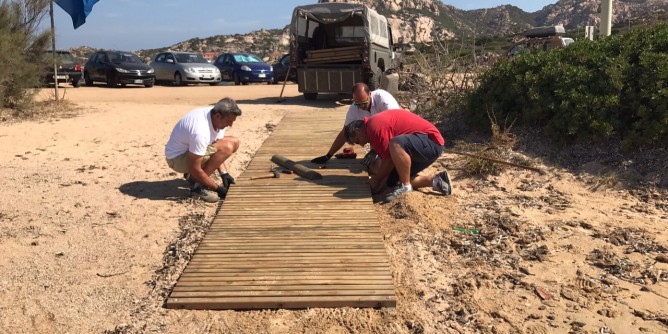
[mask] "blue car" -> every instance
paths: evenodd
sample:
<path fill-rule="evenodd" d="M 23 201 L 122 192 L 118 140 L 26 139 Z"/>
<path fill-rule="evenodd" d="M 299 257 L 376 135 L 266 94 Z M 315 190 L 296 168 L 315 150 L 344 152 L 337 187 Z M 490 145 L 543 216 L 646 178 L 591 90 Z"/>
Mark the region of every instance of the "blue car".
<path fill-rule="evenodd" d="M 264 82 L 271 84 L 274 79 L 274 74 L 272 66 L 264 62 L 257 55 L 246 53 L 226 53 L 217 57 L 214 64 L 221 72 L 222 81 L 233 81 L 235 85 L 246 84 L 254 82 Z"/>

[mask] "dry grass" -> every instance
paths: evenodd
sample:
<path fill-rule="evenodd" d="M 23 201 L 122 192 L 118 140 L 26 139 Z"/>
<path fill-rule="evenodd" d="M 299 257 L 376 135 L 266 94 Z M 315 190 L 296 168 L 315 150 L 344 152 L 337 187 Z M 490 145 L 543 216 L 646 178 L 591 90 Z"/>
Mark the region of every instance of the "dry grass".
<path fill-rule="evenodd" d="M 20 109 L 8 109 L 6 108 L 0 109 L 0 122 L 5 123 L 15 123 L 29 120 L 32 121 L 40 121 L 58 118 L 68 118 L 73 117 L 79 114 L 79 109 L 77 105 L 67 100 L 53 101 L 55 100 L 48 100 L 44 101 L 34 101 L 31 104 Z"/>
<path fill-rule="evenodd" d="M 532 166 L 531 161 L 525 157 L 516 157 L 513 153 L 513 148 L 517 142 L 517 137 L 511 131 L 513 123 L 500 125 L 494 115 L 490 113 L 489 117 L 491 125 L 491 136 L 488 144 L 478 145 L 467 145 L 468 152 L 474 152 L 481 157 L 507 161 L 520 159 L 524 161 L 515 163 L 523 165 Z M 466 157 L 464 167 L 469 174 L 478 176 L 493 175 L 498 175 L 506 166 L 482 158 Z"/>

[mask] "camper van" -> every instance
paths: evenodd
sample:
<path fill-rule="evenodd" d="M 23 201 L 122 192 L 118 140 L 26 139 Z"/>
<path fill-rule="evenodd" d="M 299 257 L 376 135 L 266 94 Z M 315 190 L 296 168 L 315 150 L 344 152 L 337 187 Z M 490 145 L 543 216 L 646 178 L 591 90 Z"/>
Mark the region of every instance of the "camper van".
<path fill-rule="evenodd" d="M 299 6 L 294 9 L 290 29 L 290 50 L 292 69 L 296 71 L 299 92 L 303 93 L 305 99 L 311 100 L 316 99 L 319 93 L 350 93 L 353 85 L 358 82 L 366 82 L 372 90 L 378 88 L 384 72 L 397 67 L 399 57 L 393 50 L 392 34 L 386 18 L 364 4 L 344 3 L 320 3 L 318 4 Z"/>

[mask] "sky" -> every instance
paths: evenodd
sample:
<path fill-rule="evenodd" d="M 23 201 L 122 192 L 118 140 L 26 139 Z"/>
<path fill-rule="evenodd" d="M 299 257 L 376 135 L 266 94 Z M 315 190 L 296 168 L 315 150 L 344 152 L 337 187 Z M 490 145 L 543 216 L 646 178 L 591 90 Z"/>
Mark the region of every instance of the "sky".
<path fill-rule="evenodd" d="M 318 1 L 294 0 L 244 0 L 240 1 L 198 0 L 99 0 L 88 17 L 86 23 L 77 29 L 73 29 L 71 18 L 61 8 L 54 4 L 54 16 L 56 35 L 56 49 L 66 49 L 81 46 L 132 51 L 164 47 L 196 37 L 204 38 L 216 35 L 244 34 L 261 28 L 272 29 L 283 28 L 289 24 L 294 6 L 316 3 Z M 534 12 L 549 4 L 555 3 L 555 0 L 445 0 L 444 3 L 465 10 L 494 7 L 510 3 L 528 12 Z M 43 28 L 48 30 L 50 22 L 47 14 L 42 23 Z"/>

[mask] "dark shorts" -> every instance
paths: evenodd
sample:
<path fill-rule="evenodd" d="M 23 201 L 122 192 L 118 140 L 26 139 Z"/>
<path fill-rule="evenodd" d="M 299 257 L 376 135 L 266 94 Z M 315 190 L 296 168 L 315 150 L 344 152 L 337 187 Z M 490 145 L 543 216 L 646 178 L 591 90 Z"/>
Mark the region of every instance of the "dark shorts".
<path fill-rule="evenodd" d="M 410 177 L 412 178 L 420 172 L 431 165 L 442 154 L 444 147 L 431 140 L 426 134 L 409 134 L 394 137 L 393 140 L 399 143 L 404 150 L 408 153 L 411 158 L 411 164 Z M 395 168 L 389 176 L 387 180 L 387 186 L 392 187 L 396 185 L 399 179 Z"/>

